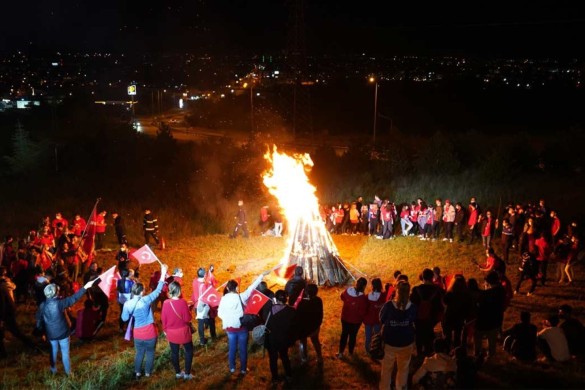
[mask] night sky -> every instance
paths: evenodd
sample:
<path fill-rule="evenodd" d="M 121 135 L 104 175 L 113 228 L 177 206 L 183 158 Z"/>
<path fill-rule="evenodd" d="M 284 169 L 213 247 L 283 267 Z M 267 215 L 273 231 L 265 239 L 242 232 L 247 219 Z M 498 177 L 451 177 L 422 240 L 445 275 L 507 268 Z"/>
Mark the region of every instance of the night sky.
<path fill-rule="evenodd" d="M 345 2 L 326 0 L 307 1 L 305 16 L 307 50 L 309 54 L 330 54 L 366 52 L 376 54 L 421 54 L 491 56 L 575 57 L 582 58 L 585 51 L 585 13 L 579 11 L 578 1 L 564 6 L 557 2 L 550 2 L 545 6 L 526 1 L 490 2 L 469 2 L 464 6 L 435 2 L 431 6 L 417 2 L 393 1 Z M 148 1 L 126 0 L 102 0 L 98 2 L 83 0 L 6 1 L 0 16 L 0 49 L 33 48 L 44 50 L 64 49 L 89 51 L 96 50 L 165 52 L 189 50 L 222 54 L 274 52 L 284 50 L 287 44 L 288 8 L 289 0 L 166 0 Z"/>

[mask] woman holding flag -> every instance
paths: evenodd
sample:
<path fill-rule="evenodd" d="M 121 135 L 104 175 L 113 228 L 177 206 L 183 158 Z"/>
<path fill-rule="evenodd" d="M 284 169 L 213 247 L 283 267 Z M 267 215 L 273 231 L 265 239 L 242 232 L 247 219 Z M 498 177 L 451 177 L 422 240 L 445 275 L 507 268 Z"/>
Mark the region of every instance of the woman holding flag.
<path fill-rule="evenodd" d="M 228 337 L 228 356 L 230 373 L 234 373 L 236 368 L 236 351 L 239 350 L 240 362 L 240 373 L 244 376 L 247 372 L 247 352 L 248 330 L 242 326 L 240 319 L 244 314 L 244 306 L 265 275 L 269 275 L 270 269 L 258 276 L 250 286 L 241 294 L 238 293 L 238 282 L 231 280 L 227 282 L 225 295 L 221 299 L 218 309 L 218 316 L 222 319 L 223 327 Z"/>
<path fill-rule="evenodd" d="M 159 296 L 165 283 L 168 266 L 161 264 L 161 276 L 159 281 L 155 290 L 148 295 L 144 297 L 144 285 L 141 283 L 135 283 L 132 287 L 130 299 L 123 304 L 122 321 L 128 321 L 133 317 L 133 336 L 136 353 L 134 365 L 135 365 L 135 374 L 137 378 L 141 377 L 143 359 L 144 360 L 146 356 L 145 369 L 145 377 L 149 377 L 152 373 L 154 362 L 154 354 L 158 335 L 154 323 L 154 319 L 151 305 Z"/>
<path fill-rule="evenodd" d="M 198 324 L 199 346 L 205 346 L 207 342 L 205 338 L 204 332 L 206 325 L 209 329 L 211 338 L 214 339 L 218 336 L 216 334 L 215 319 L 217 311 L 217 304 L 209 300 L 209 295 L 216 292 L 217 282 L 213 273 L 214 268 L 212 264 L 207 272 L 207 276 L 204 268 L 199 268 L 197 277 L 193 281 L 192 296 L 191 296 Z"/>

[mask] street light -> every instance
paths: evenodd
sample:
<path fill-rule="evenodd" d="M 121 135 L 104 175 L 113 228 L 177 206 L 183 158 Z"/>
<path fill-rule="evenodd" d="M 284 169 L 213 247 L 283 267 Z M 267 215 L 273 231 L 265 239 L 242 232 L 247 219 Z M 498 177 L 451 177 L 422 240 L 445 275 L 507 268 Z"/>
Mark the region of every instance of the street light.
<path fill-rule="evenodd" d="M 377 118 L 377 110 L 378 90 L 378 83 L 376 78 L 372 76 L 369 77 L 369 82 L 375 84 L 374 103 L 374 107 L 373 128 L 373 142 L 375 146 L 376 138 Z"/>

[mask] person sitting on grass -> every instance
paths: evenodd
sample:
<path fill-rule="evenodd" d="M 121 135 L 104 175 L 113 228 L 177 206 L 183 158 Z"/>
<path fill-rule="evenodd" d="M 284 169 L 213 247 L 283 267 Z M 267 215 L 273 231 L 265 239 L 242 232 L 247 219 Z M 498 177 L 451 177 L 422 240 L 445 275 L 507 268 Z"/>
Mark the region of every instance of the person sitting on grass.
<path fill-rule="evenodd" d="M 504 339 L 503 348 L 506 352 L 510 353 L 513 357 L 521 361 L 528 362 L 533 362 L 536 358 L 536 347 L 537 327 L 531 323 L 531 313 L 523 310 L 520 314 L 520 323 L 518 323 L 509 329 L 503 332 Z"/>
<path fill-rule="evenodd" d="M 572 306 L 565 304 L 559 308 L 559 318 L 563 320 L 560 326 L 566 336 L 570 351 L 572 355 L 582 355 L 585 351 L 585 328 L 581 322 L 576 318 L 572 316 Z"/>
<path fill-rule="evenodd" d="M 548 319 L 543 321 L 543 329 L 538 334 L 537 344 L 544 356 L 541 361 L 551 360 L 549 361 L 564 362 L 569 361 L 571 357 L 567 340 L 563 331 L 559 326 L 558 328 L 559 320 L 558 315 L 551 315 Z"/>
<path fill-rule="evenodd" d="M 412 379 L 413 386 L 422 382 L 425 389 L 442 389 L 455 387 L 455 376 L 457 369 L 456 361 L 448 354 L 448 344 L 446 340 L 441 338 L 434 339 L 433 347 L 435 352 L 432 356 L 425 358 L 422 365 L 415 373 Z"/>
<path fill-rule="evenodd" d="M 497 271 L 500 277 L 505 274 L 506 269 L 504 261 L 495 254 L 493 247 L 489 247 L 486 251 L 486 262 L 484 265 L 480 265 L 479 268 L 482 271 L 488 273 L 492 271 Z"/>

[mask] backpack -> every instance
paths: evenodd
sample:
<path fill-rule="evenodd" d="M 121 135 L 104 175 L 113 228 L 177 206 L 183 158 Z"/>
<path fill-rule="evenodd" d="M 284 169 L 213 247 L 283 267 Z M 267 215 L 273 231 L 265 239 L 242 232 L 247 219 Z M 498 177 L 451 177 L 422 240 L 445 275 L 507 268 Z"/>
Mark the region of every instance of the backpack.
<path fill-rule="evenodd" d="M 384 347 L 385 349 L 385 344 L 383 336 L 383 326 L 379 333 L 373 334 L 370 344 L 370 348 L 369 353 L 372 358 L 378 360 L 383 360 L 385 353 Z"/>
<path fill-rule="evenodd" d="M 265 341 L 266 333 L 269 332 L 268 327 L 267 329 L 267 324 L 271 314 L 271 312 L 270 312 L 267 317 L 266 323 L 258 325 L 253 328 L 251 333 L 253 342 L 258 345 L 264 345 Z"/>
<path fill-rule="evenodd" d="M 417 310 L 417 320 L 426 320 L 428 321 L 433 320 L 433 301 L 439 291 L 435 290 L 428 300 L 423 299 L 423 297 L 420 288 L 417 288 L 417 294 L 419 295 L 420 299 Z"/>

